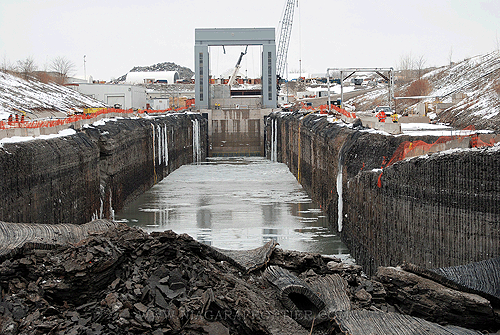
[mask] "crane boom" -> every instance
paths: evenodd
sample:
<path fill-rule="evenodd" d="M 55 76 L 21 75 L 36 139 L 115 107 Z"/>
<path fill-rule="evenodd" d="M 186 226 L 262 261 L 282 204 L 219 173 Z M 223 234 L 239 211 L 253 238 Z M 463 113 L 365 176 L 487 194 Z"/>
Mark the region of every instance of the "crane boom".
<path fill-rule="evenodd" d="M 248 47 L 247 45 L 245 51 L 246 52 L 241 52 L 238 60 L 236 64 L 232 74 L 229 79 L 228 84 L 229 86 L 233 86 L 235 84 L 236 80 L 237 73 L 241 66 L 241 61 L 243 56 L 246 55 Z"/>
<path fill-rule="evenodd" d="M 283 17 L 280 28 L 279 42 L 278 46 L 277 57 L 276 76 L 283 77 L 286 63 L 288 50 L 292 28 L 294 11 L 295 1 L 298 7 L 298 0 L 287 0 L 287 2 Z"/>

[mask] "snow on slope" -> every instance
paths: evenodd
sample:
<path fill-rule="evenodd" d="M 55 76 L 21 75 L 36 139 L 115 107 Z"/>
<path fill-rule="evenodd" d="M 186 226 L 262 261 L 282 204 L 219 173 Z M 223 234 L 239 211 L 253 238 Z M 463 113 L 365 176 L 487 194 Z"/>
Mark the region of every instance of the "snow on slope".
<path fill-rule="evenodd" d="M 0 71 L 0 119 L 5 119 L 12 113 L 23 111 L 27 112 L 30 118 L 36 118 L 40 111 L 47 111 L 60 112 L 64 114 L 77 111 L 83 111 L 83 108 L 96 107 L 105 107 L 104 103 L 84 95 L 70 88 L 52 83 L 47 84 L 37 81 L 28 81 Z"/>
<path fill-rule="evenodd" d="M 458 101 L 451 107 L 437 115 L 435 121 L 447 123 L 459 130 L 473 124 L 477 129 L 486 129 L 500 131 L 500 83 L 500 53 L 496 51 L 491 53 L 470 58 L 452 65 L 438 68 L 424 75 L 422 79 L 427 79 L 432 87 L 432 91 L 427 95 L 435 97 L 439 96 L 441 102 L 452 103 L 452 94 L 457 93 L 463 93 L 464 97 Z M 383 88 L 349 100 L 346 104 L 354 104 L 362 109 L 360 110 L 372 108 L 377 105 L 387 105 L 387 88 Z M 406 107 L 413 108 L 417 105 L 406 105 L 408 100 L 398 100 L 396 107 L 399 114 Z M 421 102 L 432 102 L 436 98 L 421 99 Z M 403 92 L 410 84 L 395 89 Z"/>
<path fill-rule="evenodd" d="M 441 122 L 448 122 L 458 128 L 462 128 L 470 125 L 474 125 L 478 128 L 500 130 L 500 93 L 496 91 L 496 87 L 500 87 L 500 53 L 496 51 L 489 54 L 477 56 L 463 61 L 452 66 L 439 69 L 427 74 L 424 78 L 430 81 L 434 89 L 431 95 L 445 96 L 442 102 L 452 102 L 452 93 L 464 93 L 465 97 L 437 116 Z"/>

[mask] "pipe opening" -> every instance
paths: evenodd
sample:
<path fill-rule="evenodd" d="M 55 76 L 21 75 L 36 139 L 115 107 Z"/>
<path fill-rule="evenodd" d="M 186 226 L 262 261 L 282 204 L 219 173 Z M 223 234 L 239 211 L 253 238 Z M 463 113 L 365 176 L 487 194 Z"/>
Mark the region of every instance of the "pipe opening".
<path fill-rule="evenodd" d="M 312 312 L 313 315 L 317 315 L 320 311 L 316 305 L 305 295 L 299 293 L 293 292 L 292 292 L 288 294 L 288 297 L 293 303 L 297 308 L 298 310 L 303 311 L 308 311 Z"/>

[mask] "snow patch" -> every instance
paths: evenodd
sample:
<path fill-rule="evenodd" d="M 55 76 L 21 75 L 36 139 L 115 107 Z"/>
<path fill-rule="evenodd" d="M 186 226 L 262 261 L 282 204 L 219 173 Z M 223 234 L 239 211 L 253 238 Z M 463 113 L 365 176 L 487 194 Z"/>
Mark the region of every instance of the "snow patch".
<path fill-rule="evenodd" d="M 46 140 L 61 137 L 70 136 L 76 134 L 76 130 L 68 128 L 60 131 L 56 134 L 43 135 L 37 136 L 16 136 L 0 139 L 0 146 L 6 143 L 16 143 L 29 141 L 34 140 Z"/>
<path fill-rule="evenodd" d="M 338 197 L 338 231 L 340 232 L 342 231 L 343 223 L 343 209 L 342 186 L 343 188 L 342 181 L 342 176 L 343 178 L 342 171 L 342 166 L 339 160 L 339 169 L 336 182 L 337 185 L 336 185 Z"/>

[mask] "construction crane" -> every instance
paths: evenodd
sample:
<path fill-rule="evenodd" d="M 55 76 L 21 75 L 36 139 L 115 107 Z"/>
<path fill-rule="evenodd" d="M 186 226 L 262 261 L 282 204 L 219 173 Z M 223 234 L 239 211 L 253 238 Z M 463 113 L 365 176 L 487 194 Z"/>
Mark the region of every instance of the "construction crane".
<path fill-rule="evenodd" d="M 298 8 L 298 0 L 287 0 L 286 6 L 280 27 L 279 43 L 278 44 L 277 57 L 276 74 L 278 78 L 282 78 L 284 75 L 285 65 L 286 65 L 288 49 L 292 30 L 293 19 L 295 4 L 296 3 Z"/>
<path fill-rule="evenodd" d="M 241 53 L 233 71 L 233 72 L 229 79 L 228 84 L 231 87 L 235 84 L 237 75 L 241 65 L 240 66 L 242 58 L 247 52 L 248 46 L 247 44 L 245 51 L 246 52 L 241 52 Z"/>

